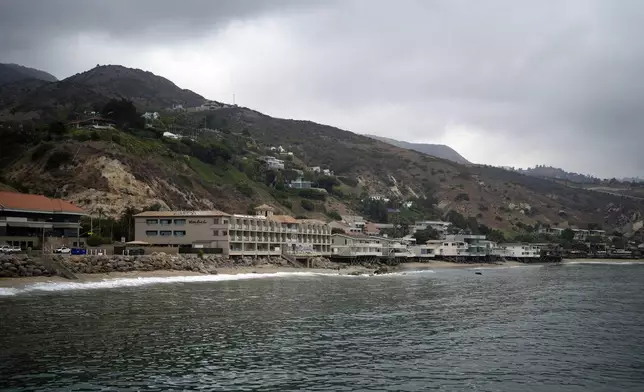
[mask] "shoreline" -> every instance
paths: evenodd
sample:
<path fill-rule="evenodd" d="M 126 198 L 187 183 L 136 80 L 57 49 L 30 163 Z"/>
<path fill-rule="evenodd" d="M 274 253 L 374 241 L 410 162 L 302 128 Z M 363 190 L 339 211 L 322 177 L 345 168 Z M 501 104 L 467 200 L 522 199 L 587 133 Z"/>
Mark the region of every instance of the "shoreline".
<path fill-rule="evenodd" d="M 158 278 L 212 276 L 232 276 L 246 274 L 289 274 L 296 273 L 334 275 L 354 275 L 373 274 L 374 269 L 362 266 L 345 266 L 341 269 L 331 268 L 304 268 L 288 267 L 269 264 L 265 265 L 242 267 L 230 267 L 218 268 L 216 274 L 207 274 L 193 271 L 181 270 L 166 270 L 144 271 L 116 272 L 90 274 L 82 273 L 76 274 L 79 280 L 72 280 L 59 276 L 20 277 L 0 278 L 0 288 L 11 289 L 18 289 L 30 285 L 42 283 L 93 283 L 121 279 Z M 420 272 L 424 271 L 458 269 L 487 269 L 552 265 L 579 264 L 627 264 L 640 263 L 644 264 L 644 260 L 598 259 L 567 259 L 560 263 L 541 263 L 527 264 L 514 261 L 509 261 L 498 263 L 474 263 L 468 264 L 434 260 L 427 262 L 414 262 L 404 263 L 390 269 L 390 273 Z"/>

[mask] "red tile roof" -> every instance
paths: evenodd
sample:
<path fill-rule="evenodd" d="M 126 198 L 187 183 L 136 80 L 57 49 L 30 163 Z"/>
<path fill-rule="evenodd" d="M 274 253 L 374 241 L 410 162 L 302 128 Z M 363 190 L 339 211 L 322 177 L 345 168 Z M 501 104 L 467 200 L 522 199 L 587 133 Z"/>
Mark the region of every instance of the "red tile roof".
<path fill-rule="evenodd" d="M 87 214 L 84 210 L 70 203 L 60 199 L 51 199 L 41 195 L 26 194 L 11 192 L 0 191 L 0 210 L 18 210 L 42 212 L 53 213 L 62 213 Z"/>

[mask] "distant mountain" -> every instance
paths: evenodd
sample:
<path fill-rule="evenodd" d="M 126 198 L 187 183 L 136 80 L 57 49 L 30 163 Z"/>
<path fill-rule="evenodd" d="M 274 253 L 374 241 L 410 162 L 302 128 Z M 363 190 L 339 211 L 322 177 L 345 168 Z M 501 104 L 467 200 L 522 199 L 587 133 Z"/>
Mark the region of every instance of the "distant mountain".
<path fill-rule="evenodd" d="M 26 67 L 16 64 L 12 64 L 0 63 L 0 85 L 16 82 L 27 79 L 36 79 L 48 82 L 54 82 L 58 80 L 56 77 L 48 73 L 37 69 Z"/>
<path fill-rule="evenodd" d="M 138 106 L 162 109 L 178 104 L 185 106 L 199 106 L 205 101 L 204 97 L 188 89 L 182 89 L 166 78 L 153 74 L 152 72 L 129 68 L 118 65 L 107 65 L 96 67 L 88 71 L 72 76 L 62 81 L 66 85 L 84 85 L 107 96 L 111 96 L 115 94 L 128 99 Z"/>
<path fill-rule="evenodd" d="M 449 146 L 438 144 L 433 144 L 413 143 L 372 135 L 365 135 L 365 136 L 391 144 L 398 147 L 417 151 L 422 153 L 462 164 L 470 164 L 470 162 Z"/>
<path fill-rule="evenodd" d="M 59 118 L 61 114 L 81 113 L 85 111 L 96 111 L 112 98 L 124 98 L 131 101 L 141 110 L 163 110 L 173 105 L 196 106 L 203 104 L 205 98 L 189 90 L 180 88 L 167 79 L 149 72 L 116 65 L 96 66 L 88 71 L 74 75 L 61 81 L 46 83 L 21 80 L 0 87 L 0 121 L 22 120 L 26 117 L 46 119 Z"/>
<path fill-rule="evenodd" d="M 521 169 L 523 168 L 512 169 L 518 172 L 527 175 L 544 178 L 564 180 L 584 184 L 596 184 L 602 181 L 598 178 L 587 175 L 572 172 L 568 172 L 560 168 L 542 165 L 537 165 L 533 168 Z"/>

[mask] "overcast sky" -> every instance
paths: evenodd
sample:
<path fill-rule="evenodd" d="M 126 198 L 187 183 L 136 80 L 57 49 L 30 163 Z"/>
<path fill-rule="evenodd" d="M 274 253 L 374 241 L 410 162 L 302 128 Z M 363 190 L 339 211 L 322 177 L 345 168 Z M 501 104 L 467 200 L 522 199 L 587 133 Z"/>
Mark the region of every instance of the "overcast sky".
<path fill-rule="evenodd" d="M 369 133 L 408 141 L 447 144 L 473 162 L 524 167 L 543 163 L 604 177 L 644 175 L 644 84 L 641 77 L 644 67 L 644 1 L 632 0 L 499 0 L 391 1 L 369 0 L 306 1 L 116 0 L 0 0 L 0 62 L 13 62 L 42 69 L 63 78 L 101 64 L 117 64 L 149 70 L 212 99 L 230 102 L 235 93 L 237 103 L 274 116 L 317 121 L 359 133 Z"/>

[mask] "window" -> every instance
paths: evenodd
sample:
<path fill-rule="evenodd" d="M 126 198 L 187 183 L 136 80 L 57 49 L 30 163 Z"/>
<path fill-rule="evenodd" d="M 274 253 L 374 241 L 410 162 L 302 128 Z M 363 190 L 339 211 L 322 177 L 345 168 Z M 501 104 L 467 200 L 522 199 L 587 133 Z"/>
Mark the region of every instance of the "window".
<path fill-rule="evenodd" d="M 154 225 L 158 224 L 158 219 L 147 219 L 146 222 L 146 224 L 150 225 Z"/>
<path fill-rule="evenodd" d="M 182 231 L 184 230 L 180 231 L 174 231 L 174 236 L 181 237 L 182 237 L 186 235 L 186 231 Z"/>
<path fill-rule="evenodd" d="M 172 231 L 168 231 L 170 230 L 166 231 L 160 231 L 160 235 L 163 236 L 170 236 L 172 235 Z"/>
<path fill-rule="evenodd" d="M 186 219 L 175 219 L 174 222 L 175 225 L 185 225 L 186 223 Z"/>
<path fill-rule="evenodd" d="M 150 231 L 146 231 L 146 236 L 156 236 L 158 235 L 158 231 L 154 230 Z"/>
<path fill-rule="evenodd" d="M 161 225 L 168 225 L 172 224 L 172 220 L 170 219 L 161 219 L 160 222 Z"/>
<path fill-rule="evenodd" d="M 221 235 L 223 236 L 227 236 L 228 234 L 229 233 L 225 230 L 223 230 L 222 232 L 221 230 Z"/>

